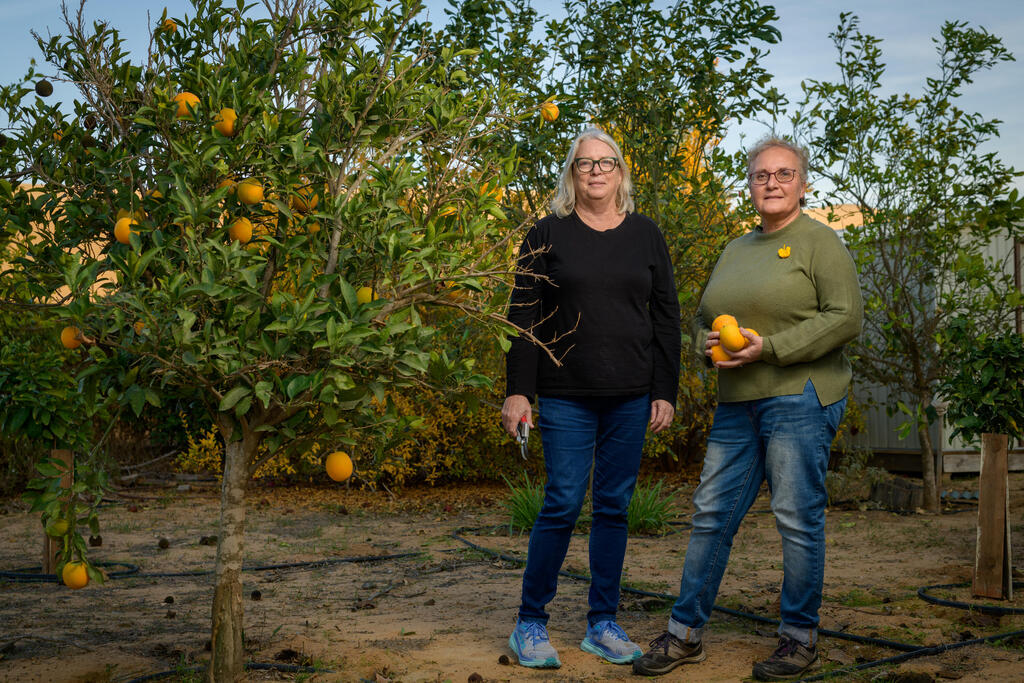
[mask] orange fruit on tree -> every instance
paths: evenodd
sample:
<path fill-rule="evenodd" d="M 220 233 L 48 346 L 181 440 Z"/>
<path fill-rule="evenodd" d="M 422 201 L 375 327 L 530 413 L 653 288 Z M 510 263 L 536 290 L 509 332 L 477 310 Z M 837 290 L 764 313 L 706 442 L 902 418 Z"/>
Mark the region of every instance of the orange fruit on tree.
<path fill-rule="evenodd" d="M 177 25 L 173 19 L 167 18 L 162 22 L 161 27 L 162 30 L 169 33 L 173 33 L 177 30 Z"/>
<path fill-rule="evenodd" d="M 141 335 L 145 327 L 145 323 L 139 319 L 133 324 L 133 328 L 136 334 Z"/>
<path fill-rule="evenodd" d="M 213 128 L 218 132 L 227 137 L 233 137 L 235 133 L 235 124 L 237 119 L 237 115 L 234 109 L 230 108 L 222 108 L 215 117 L 215 122 Z"/>
<path fill-rule="evenodd" d="M 314 221 L 308 225 L 308 231 L 310 234 L 314 234 L 318 233 L 321 229 L 320 223 L 318 221 Z"/>
<path fill-rule="evenodd" d="M 240 181 L 236 186 L 236 192 L 239 200 L 246 204 L 255 204 L 263 201 L 264 195 L 262 184 L 255 180 L 251 179 Z"/>
<path fill-rule="evenodd" d="M 248 218 L 240 217 L 229 226 L 229 234 L 230 238 L 243 244 L 247 243 L 251 240 L 253 232 L 253 225 Z"/>
<path fill-rule="evenodd" d="M 357 290 L 356 294 L 357 304 L 364 305 L 369 303 L 377 297 L 373 289 L 368 286 L 363 286 Z"/>
<path fill-rule="evenodd" d="M 189 109 L 190 105 L 194 110 L 199 104 L 200 100 L 195 94 L 186 91 L 175 95 L 172 101 L 177 104 L 176 115 L 179 118 L 192 118 Z"/>
<path fill-rule="evenodd" d="M 301 212 L 306 212 L 314 210 L 319 202 L 319 196 L 310 186 L 298 187 L 294 195 L 290 196 L 289 200 L 292 209 Z"/>
<path fill-rule="evenodd" d="M 138 231 L 131 229 L 139 224 L 133 217 L 125 216 L 116 221 L 114 229 L 114 234 L 115 238 L 119 243 L 126 244 L 130 244 L 130 235 L 133 233 L 138 234 Z"/>
<path fill-rule="evenodd" d="M 716 317 L 713 321 L 711 327 L 712 331 L 721 332 L 721 329 L 726 325 L 738 325 L 736 318 L 728 314 L 723 314 Z"/>
<path fill-rule="evenodd" d="M 143 209 L 137 209 L 134 213 L 122 208 L 115 213 L 115 222 L 127 217 L 133 218 L 137 221 L 144 220 L 147 214 Z"/>
<path fill-rule="evenodd" d="M 76 326 L 67 326 L 62 329 L 60 336 L 61 343 L 65 348 L 72 349 L 78 348 L 82 343 L 82 338 L 81 331 Z"/>
<path fill-rule="evenodd" d="M 737 325 L 728 324 L 723 326 L 720 332 L 720 343 L 726 349 L 733 352 L 739 351 L 747 346 L 748 340 L 742 334 Z"/>
<path fill-rule="evenodd" d="M 559 115 L 559 108 L 553 101 L 547 101 L 542 103 L 540 109 L 541 115 L 544 121 L 549 122 L 555 121 Z"/>
<path fill-rule="evenodd" d="M 80 589 L 87 585 L 89 580 L 88 574 L 85 563 L 81 562 L 70 562 L 64 565 L 62 572 L 62 579 L 65 585 L 72 589 Z"/>
<path fill-rule="evenodd" d="M 60 538 L 66 535 L 70 529 L 70 525 L 68 521 L 64 519 L 56 519 L 45 527 L 45 533 L 52 538 Z"/>
<path fill-rule="evenodd" d="M 721 345 L 717 344 L 711 348 L 711 361 L 714 363 L 727 361 L 731 360 L 731 358 Z"/>
<path fill-rule="evenodd" d="M 335 451 L 328 455 L 325 462 L 325 466 L 328 476 L 335 481 L 342 482 L 348 479 L 351 475 L 353 471 L 353 464 L 351 459 L 348 454 L 342 451 Z"/>

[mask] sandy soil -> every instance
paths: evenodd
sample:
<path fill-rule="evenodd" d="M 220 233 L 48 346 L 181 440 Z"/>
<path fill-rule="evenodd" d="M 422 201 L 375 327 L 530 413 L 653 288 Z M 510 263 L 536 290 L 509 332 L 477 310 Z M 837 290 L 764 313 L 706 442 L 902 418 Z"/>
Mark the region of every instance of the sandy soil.
<path fill-rule="evenodd" d="M 247 644 L 253 661 L 317 665 L 334 671 L 307 676 L 254 670 L 248 680 L 365 681 L 612 681 L 632 678 L 628 667 L 610 665 L 578 649 L 585 627 L 587 583 L 565 578 L 551 606 L 550 633 L 564 665 L 557 671 L 535 671 L 507 663 L 507 641 L 518 603 L 522 567 L 470 548 L 451 535 L 460 526 L 480 529 L 463 533 L 469 541 L 522 558 L 528 539 L 504 531 L 503 488 L 486 486 L 403 492 L 395 497 L 342 488 L 260 489 L 250 494 L 246 553 L 248 566 L 406 553 L 413 555 L 393 560 L 246 572 L 244 589 Z M 212 484 L 185 491 L 150 486 L 131 490 L 103 512 L 103 546 L 92 550 L 94 561 L 138 564 L 141 574 L 74 591 L 53 583 L 22 583 L 0 579 L 0 683 L 128 681 L 152 673 L 188 667 L 206 658 L 213 577 L 159 577 L 152 574 L 214 568 L 215 547 L 199 541 L 217 533 L 218 493 Z M 1024 628 L 1024 616 L 989 617 L 926 603 L 915 596 L 918 586 L 969 581 L 974 560 L 976 507 L 960 505 L 942 515 L 902 515 L 876 510 L 830 510 L 823 629 L 931 646 Z M 718 604 L 769 617 L 777 616 L 781 561 L 778 538 L 763 496 L 739 532 Z M 1024 681 L 1024 638 L 1007 644 L 971 646 L 838 680 Z M 749 677 L 752 663 L 774 649 L 774 626 L 716 613 L 707 636 L 708 659 L 662 677 L 666 681 L 737 681 Z M 687 538 L 683 524 L 666 536 L 630 538 L 624 581 L 633 588 L 662 593 L 676 592 Z M 40 526 L 19 501 L 0 503 L 0 570 L 12 571 L 39 565 Z M 666 627 L 668 604 L 662 600 L 625 593 L 618 620 L 643 646 Z M 832 668 L 893 656 L 896 651 L 825 636 L 820 643 L 824 666 Z M 1012 475 L 1013 564 L 1024 567 L 1024 474 Z M 581 574 L 587 571 L 586 537 L 573 539 L 565 568 Z M 681 524 L 687 517 L 692 487 L 679 481 L 672 486 Z M 966 588 L 936 592 L 946 599 L 971 600 Z M 962 479 L 954 484 L 967 491 L 977 483 Z M 1024 608 L 1021 594 L 1004 606 Z M 184 673 L 164 680 L 198 680 Z"/>

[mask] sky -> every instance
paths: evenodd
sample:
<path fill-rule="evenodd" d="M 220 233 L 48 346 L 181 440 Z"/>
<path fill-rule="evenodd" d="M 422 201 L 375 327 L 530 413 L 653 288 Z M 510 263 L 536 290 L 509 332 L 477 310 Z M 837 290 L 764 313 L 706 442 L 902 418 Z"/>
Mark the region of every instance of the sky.
<path fill-rule="evenodd" d="M 782 39 L 764 59 L 764 65 L 774 76 L 774 85 L 794 103 L 801 99 L 800 83 L 806 79 L 829 80 L 837 78 L 836 53 L 828 34 L 835 29 L 841 11 L 849 11 L 859 16 L 861 31 L 883 39 L 881 47 L 887 71 L 883 84 L 885 92 L 921 93 L 927 77 L 937 75 L 937 55 L 933 41 L 945 21 L 963 21 L 996 34 L 1018 61 L 1002 63 L 993 70 L 981 73 L 966 90 L 958 105 L 965 110 L 1001 120 L 1001 136 L 984 150 L 998 152 L 1004 162 L 1024 172 L 1024 1 L 1007 0 L 775 0 L 775 5 Z M 44 36 L 63 32 L 60 0 L 0 0 L 0 83 L 9 84 L 23 78 L 33 57 L 44 74 L 53 73 L 44 63 L 29 30 L 34 30 Z M 85 18 L 110 20 L 127 39 L 127 49 L 142 55 L 148 42 L 148 27 L 153 26 L 166 5 L 170 16 L 192 15 L 192 5 L 185 0 L 87 0 Z M 723 142 L 726 149 L 736 149 L 769 131 L 764 123 L 749 122 L 729 133 Z M 447 0 L 426 0 L 430 17 L 436 23 L 444 23 Z M 57 83 L 54 98 L 71 99 L 71 90 Z M 535 0 L 533 5 L 543 12 L 562 4 Z M 77 0 L 69 0 L 72 11 L 78 8 Z M 1016 186 L 1024 190 L 1024 183 L 1019 178 Z"/>

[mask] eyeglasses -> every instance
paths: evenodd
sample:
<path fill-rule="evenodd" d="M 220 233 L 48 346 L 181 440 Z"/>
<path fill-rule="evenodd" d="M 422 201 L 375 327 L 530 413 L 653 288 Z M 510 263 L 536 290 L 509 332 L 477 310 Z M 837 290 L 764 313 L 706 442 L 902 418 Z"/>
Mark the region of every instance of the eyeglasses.
<path fill-rule="evenodd" d="M 589 173 L 594 169 L 595 165 L 604 173 L 608 173 L 614 170 L 618 165 L 618 160 L 614 157 L 606 157 L 599 159 L 594 159 L 579 157 L 574 159 L 573 164 L 579 173 Z"/>
<path fill-rule="evenodd" d="M 775 176 L 776 180 L 780 183 L 785 184 L 793 181 L 797 175 L 797 171 L 793 169 L 783 168 L 774 172 L 760 171 L 747 175 L 752 185 L 763 185 L 767 184 L 771 176 Z"/>

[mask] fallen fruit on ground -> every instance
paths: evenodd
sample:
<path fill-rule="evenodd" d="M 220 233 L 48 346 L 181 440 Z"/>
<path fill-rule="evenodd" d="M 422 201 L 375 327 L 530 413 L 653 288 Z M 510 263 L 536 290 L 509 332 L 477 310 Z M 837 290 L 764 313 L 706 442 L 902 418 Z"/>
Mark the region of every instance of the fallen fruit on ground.
<path fill-rule="evenodd" d="M 64 565 L 62 572 L 62 577 L 63 583 L 72 589 L 80 589 L 87 585 L 89 579 L 85 563 L 81 562 L 70 562 Z"/>
<path fill-rule="evenodd" d="M 342 482 L 348 479 L 351 475 L 353 471 L 353 464 L 348 454 L 342 451 L 335 451 L 328 455 L 325 462 L 325 466 L 328 476 L 335 481 Z"/>
<path fill-rule="evenodd" d="M 81 336 L 81 332 L 77 327 L 71 326 L 67 326 L 62 329 L 60 336 L 61 342 L 63 346 L 69 349 L 74 349 L 79 347 L 82 343 Z"/>

